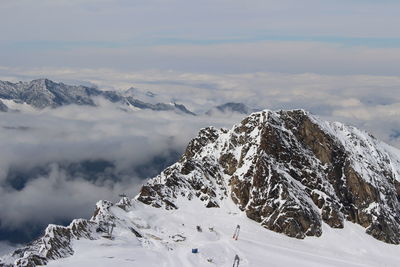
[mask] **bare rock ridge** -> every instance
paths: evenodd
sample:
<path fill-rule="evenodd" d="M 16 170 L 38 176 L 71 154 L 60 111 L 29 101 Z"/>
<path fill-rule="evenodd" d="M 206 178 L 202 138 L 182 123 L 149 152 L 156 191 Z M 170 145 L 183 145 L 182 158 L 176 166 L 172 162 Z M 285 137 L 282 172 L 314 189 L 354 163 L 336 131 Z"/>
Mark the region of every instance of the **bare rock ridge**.
<path fill-rule="evenodd" d="M 106 201 L 99 201 L 93 217 L 89 220 L 75 220 L 67 227 L 51 225 L 47 228 L 43 237 L 24 247 L 0 259 L 0 266 L 34 266 L 46 264 L 50 260 L 67 257 L 74 253 L 72 243 L 79 238 L 94 239 L 105 238 L 110 221 L 118 229 L 143 242 L 147 242 L 145 233 L 146 225 L 138 217 L 135 223 L 123 215 L 149 205 L 160 209 L 179 210 L 179 205 L 184 202 L 186 206 L 196 198 L 204 203 L 205 208 L 218 208 L 226 202 L 234 202 L 248 217 L 267 229 L 296 238 L 323 235 L 322 223 L 334 228 L 343 228 L 346 220 L 359 224 L 365 228 L 367 233 L 379 240 L 393 244 L 400 244 L 400 151 L 375 139 L 370 135 L 355 128 L 338 123 L 326 122 L 302 110 L 289 111 L 263 111 L 252 114 L 229 130 L 210 127 L 201 130 L 196 138 L 189 143 L 185 152 L 177 163 L 172 165 L 144 185 L 135 200 L 124 197 L 116 204 Z"/>
<path fill-rule="evenodd" d="M 399 152 L 380 142 L 366 133 L 342 124 L 324 122 L 302 110 L 276 112 L 268 111 L 254 113 L 228 131 L 211 128 L 203 129 L 196 138 L 191 141 L 179 162 L 171 166 L 144 185 L 138 197 L 139 200 L 152 206 L 173 209 L 179 208 L 176 203 L 177 198 L 201 198 L 207 207 L 218 207 L 220 202 L 230 197 L 249 217 L 268 229 L 293 237 L 320 236 L 322 232 L 322 221 L 335 228 L 342 228 L 344 220 L 354 222 L 366 228 L 366 232 L 376 238 L 385 242 L 396 244 L 400 244 L 399 165 Z"/>

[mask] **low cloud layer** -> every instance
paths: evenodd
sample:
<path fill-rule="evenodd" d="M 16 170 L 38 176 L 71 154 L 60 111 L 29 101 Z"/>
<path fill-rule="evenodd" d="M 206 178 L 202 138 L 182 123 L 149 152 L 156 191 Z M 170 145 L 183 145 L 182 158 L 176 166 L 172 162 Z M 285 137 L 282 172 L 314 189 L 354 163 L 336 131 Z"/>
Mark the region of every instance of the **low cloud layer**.
<path fill-rule="evenodd" d="M 396 137 L 399 127 L 398 117 L 400 101 L 398 91 L 400 87 L 400 76 L 358 75 L 323 75 L 310 73 L 292 74 L 261 72 L 234 74 L 218 74 L 164 71 L 159 70 L 135 72 L 125 72 L 108 69 L 82 69 L 60 68 L 28 69 L 8 68 L 2 67 L 0 71 L 0 78 L 14 80 L 27 80 L 39 77 L 48 77 L 54 79 L 77 84 L 81 83 L 98 85 L 102 89 L 125 90 L 133 86 L 143 91 L 151 91 L 159 95 L 160 100 L 165 102 L 173 100 L 184 104 L 191 110 L 198 113 L 204 113 L 209 108 L 229 101 L 246 103 L 251 108 L 285 109 L 290 108 L 303 108 L 327 119 L 353 124 L 371 132 L 381 139 L 394 145 L 400 147 L 399 141 Z"/>

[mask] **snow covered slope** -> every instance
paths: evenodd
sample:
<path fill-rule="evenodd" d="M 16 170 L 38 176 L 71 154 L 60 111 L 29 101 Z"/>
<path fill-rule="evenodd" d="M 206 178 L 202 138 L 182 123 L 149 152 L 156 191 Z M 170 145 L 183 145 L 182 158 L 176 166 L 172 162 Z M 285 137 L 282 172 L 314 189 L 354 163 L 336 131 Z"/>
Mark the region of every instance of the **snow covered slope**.
<path fill-rule="evenodd" d="M 120 221 L 121 226 L 115 229 L 113 241 L 102 237 L 94 241 L 85 239 L 74 242 L 75 255 L 67 258 L 50 262 L 48 266 L 152 266 L 157 267 L 162 266 L 181 267 L 208 266 L 231 267 L 235 256 L 239 256 L 241 261 L 239 266 L 333 266 L 398 266 L 400 247 L 380 242 L 366 235 L 361 227 L 352 223 L 346 223 L 344 229 L 333 229 L 324 224 L 322 228 L 324 233 L 321 238 L 308 238 L 304 240 L 293 239 L 280 234 L 265 230 L 257 223 L 249 219 L 232 203 L 227 203 L 220 209 L 205 209 L 197 200 L 189 205 L 183 201 L 179 210 L 167 210 L 152 208 L 136 202 L 133 207 L 126 212 L 114 206 L 110 210 Z M 233 231 L 238 223 L 242 227 L 238 241 L 232 239 Z M 144 238 L 137 238 L 127 226 L 128 221 Z M 199 248 L 199 254 L 191 254 L 191 248 Z M 197 226 L 201 227 L 201 232 L 197 231 Z"/>
<path fill-rule="evenodd" d="M 140 266 L 157 267 L 162 266 L 177 267 L 208 266 L 231 267 L 236 254 L 241 258 L 239 267 L 250 266 L 254 267 L 265 266 L 330 266 L 334 267 L 347 266 L 397 266 L 400 259 L 400 247 L 380 242 L 365 234 L 362 227 L 346 221 L 343 229 L 334 229 L 325 224 L 322 226 L 324 234 L 320 237 L 311 237 L 304 240 L 295 239 L 263 229 L 259 224 L 248 218 L 230 201 L 226 201 L 220 209 L 206 209 L 198 199 L 189 203 L 184 201 L 180 202 L 180 210 L 168 210 L 155 208 L 134 200 L 126 211 L 116 206 L 112 206 L 102 211 L 115 217 L 116 227 L 113 232 L 113 239 L 105 238 L 99 234 L 93 239 L 81 238 L 72 242 L 74 254 L 68 257 L 48 262 L 48 266 L 105 266 Z M 232 238 L 233 231 L 238 223 L 241 227 L 241 232 L 237 241 Z M 199 254 L 191 254 L 192 248 L 199 248 Z M 197 226 L 201 227 L 201 232 L 197 231 Z M 104 201 L 97 204 L 104 205 Z"/>
<path fill-rule="evenodd" d="M 337 123 L 328 123 L 302 110 L 278 111 L 265 111 L 254 113 L 229 130 L 210 128 L 203 129 L 189 144 L 186 151 L 179 161 L 145 184 L 137 197 L 132 200 L 125 197 L 117 204 L 106 201 L 98 201 L 95 213 L 90 220 L 74 220 L 69 227 L 49 226 L 41 239 L 1 259 L 2 265 L 33 266 L 47 263 L 52 266 L 232 266 L 235 255 L 239 256 L 241 266 L 398 266 L 400 247 L 394 244 L 400 244 L 400 152 L 357 129 Z M 240 240 L 233 240 L 232 235 L 236 225 L 241 225 Z M 199 248 L 199 253 L 191 254 L 191 248 Z"/>

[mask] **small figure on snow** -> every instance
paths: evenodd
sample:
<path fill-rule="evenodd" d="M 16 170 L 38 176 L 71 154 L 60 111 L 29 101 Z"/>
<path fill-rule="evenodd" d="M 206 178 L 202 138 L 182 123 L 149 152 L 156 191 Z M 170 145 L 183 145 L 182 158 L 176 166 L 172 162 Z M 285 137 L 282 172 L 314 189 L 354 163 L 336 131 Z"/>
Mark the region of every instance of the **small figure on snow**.
<path fill-rule="evenodd" d="M 240 225 L 237 225 L 237 226 L 234 232 L 233 237 L 234 240 L 238 240 L 240 229 Z"/>
<path fill-rule="evenodd" d="M 238 255 L 236 254 L 234 259 L 233 266 L 234 267 L 239 267 L 240 259 Z"/>

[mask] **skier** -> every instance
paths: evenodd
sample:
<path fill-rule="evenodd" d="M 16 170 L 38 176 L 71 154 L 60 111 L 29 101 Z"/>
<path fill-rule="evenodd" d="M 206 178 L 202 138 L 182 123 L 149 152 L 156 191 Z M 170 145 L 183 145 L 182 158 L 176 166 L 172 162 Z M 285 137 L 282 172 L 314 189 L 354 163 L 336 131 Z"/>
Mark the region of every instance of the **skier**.
<path fill-rule="evenodd" d="M 239 267 L 240 259 L 238 255 L 236 253 L 234 260 L 233 267 Z"/>
<path fill-rule="evenodd" d="M 233 237 L 234 240 L 238 240 L 240 229 L 240 225 L 237 225 L 237 226 L 234 232 Z"/>

